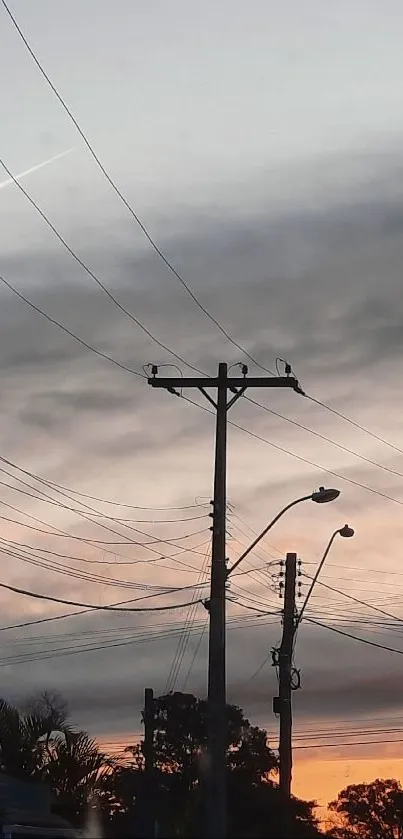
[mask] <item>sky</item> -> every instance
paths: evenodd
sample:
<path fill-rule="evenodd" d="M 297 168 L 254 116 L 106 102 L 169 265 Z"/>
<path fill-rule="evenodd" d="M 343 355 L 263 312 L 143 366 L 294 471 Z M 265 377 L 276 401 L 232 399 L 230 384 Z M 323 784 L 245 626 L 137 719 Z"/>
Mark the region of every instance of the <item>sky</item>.
<path fill-rule="evenodd" d="M 334 628 L 400 651 L 403 586 L 400 558 L 402 486 L 400 363 L 403 340 L 402 264 L 403 196 L 401 49 L 403 10 L 399 2 L 339 2 L 336 7 L 317 2 L 205 2 L 201 8 L 185 2 L 54 3 L 10 0 L 10 7 L 29 42 L 115 183 L 200 302 L 239 345 L 268 370 L 275 370 L 276 357 L 289 359 L 307 394 L 358 424 L 352 424 L 307 398 L 278 390 L 248 392 L 263 408 L 242 399 L 232 408 L 228 457 L 228 555 L 234 560 L 281 507 L 325 484 L 342 490 L 338 502 L 321 507 L 305 502 L 288 513 L 256 551 L 228 592 L 228 696 L 277 741 L 277 723 L 270 710 L 276 685 L 274 669 L 263 663 L 280 636 L 279 562 L 289 550 L 301 557 L 301 595 L 333 532 L 347 522 L 356 530 L 353 540 L 337 538 L 306 614 L 326 627 L 304 621 L 298 635 L 295 665 L 301 669 L 302 689 L 295 694 L 295 793 L 325 802 L 347 783 L 402 771 L 401 655 L 335 633 Z M 148 608 L 185 603 L 207 592 L 214 437 L 214 417 L 183 400 L 150 388 L 144 379 L 99 356 L 48 321 L 1 282 L 0 301 L 2 583 L 48 596 L 98 606 L 142 596 Z M 249 363 L 249 372 L 262 373 L 204 313 L 153 250 L 136 221 L 107 182 L 1 6 L 0 43 L 1 161 L 16 176 L 51 160 L 19 181 L 92 275 L 75 260 L 25 196 L 0 169 L 0 275 L 24 297 L 91 347 L 140 374 L 150 362 L 161 365 L 160 375 L 191 373 L 191 364 L 214 376 L 219 361 Z M 100 611 L 3 632 L 2 691 L 11 700 L 45 688 L 59 691 L 68 699 L 73 719 L 112 746 L 138 736 L 144 687 L 206 692 L 206 611 L 198 604 L 167 612 L 110 614 Z M 2 590 L 2 627 L 78 611 L 71 607 Z M 119 309 L 96 280 L 100 281 L 132 316 Z M 185 391 L 185 395 L 208 408 L 200 395 Z"/>

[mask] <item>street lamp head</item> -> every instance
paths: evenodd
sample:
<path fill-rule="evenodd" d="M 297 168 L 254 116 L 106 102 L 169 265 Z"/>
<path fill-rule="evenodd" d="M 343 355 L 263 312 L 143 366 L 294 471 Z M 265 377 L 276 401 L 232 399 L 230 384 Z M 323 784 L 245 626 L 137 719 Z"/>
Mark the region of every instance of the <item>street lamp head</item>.
<path fill-rule="evenodd" d="M 338 531 L 339 535 L 345 538 L 350 538 L 354 536 L 354 529 L 349 526 L 347 524 Z"/>
<path fill-rule="evenodd" d="M 313 492 L 310 499 L 316 503 L 327 503 L 335 500 L 340 496 L 340 491 L 336 489 L 320 487 L 318 491 Z"/>

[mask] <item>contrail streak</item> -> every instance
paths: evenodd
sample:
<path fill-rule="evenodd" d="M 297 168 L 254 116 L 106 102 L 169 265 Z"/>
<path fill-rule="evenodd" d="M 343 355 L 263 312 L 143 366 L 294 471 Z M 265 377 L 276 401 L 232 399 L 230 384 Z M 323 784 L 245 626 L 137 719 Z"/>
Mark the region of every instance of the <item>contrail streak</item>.
<path fill-rule="evenodd" d="M 75 149 L 71 148 L 54 156 L 49 159 L 26 170 L 21 173 L 16 175 L 14 179 L 12 178 L 8 178 L 4 181 L 0 182 L 0 190 L 14 183 L 14 180 L 20 180 L 25 177 L 37 171 L 61 158 L 62 158 L 71 153 Z"/>

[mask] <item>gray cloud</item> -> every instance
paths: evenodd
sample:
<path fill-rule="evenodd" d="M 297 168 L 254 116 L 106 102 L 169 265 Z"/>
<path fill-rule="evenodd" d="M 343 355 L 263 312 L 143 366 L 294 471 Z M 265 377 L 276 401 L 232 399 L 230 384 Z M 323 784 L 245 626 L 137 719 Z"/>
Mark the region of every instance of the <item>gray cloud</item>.
<path fill-rule="evenodd" d="M 402 163 L 380 163 L 376 178 L 361 189 L 350 188 L 348 204 L 334 186 L 307 209 L 303 206 L 308 187 L 302 183 L 298 200 L 276 216 L 272 204 L 250 209 L 250 215 L 231 217 L 217 210 L 212 224 L 193 215 L 173 218 L 167 248 L 203 301 L 233 335 L 269 367 L 277 354 L 289 356 L 307 388 L 369 425 L 391 423 L 397 440 L 400 418 L 393 396 L 403 335 L 403 308 L 401 300 L 402 216 L 399 195 L 390 195 Z M 211 492 L 212 419 L 96 359 L 5 292 L 1 294 L 2 451 L 16 461 L 69 486 L 79 486 L 100 497 L 126 498 L 134 503 L 191 503 L 195 495 Z M 177 644 L 172 640 L 152 645 L 126 647 L 5 668 L 4 691 L 24 694 L 33 682 L 64 690 L 76 719 L 102 733 L 138 728 L 143 686 L 148 682 L 161 691 Z M 163 340 L 192 363 L 213 374 L 218 359 L 241 360 L 239 351 L 231 347 L 145 249 L 131 254 L 129 227 L 116 227 L 122 247 L 86 245 L 85 256 L 116 291 L 118 298 Z M 7 253 L 3 273 L 43 308 L 89 342 L 138 370 L 147 362 L 172 363 L 173 359 L 147 339 L 65 260 L 42 245 L 33 253 Z M 295 701 L 302 718 L 368 713 L 399 707 L 388 697 L 395 674 L 371 685 L 353 642 L 310 635 L 300 653 L 306 668 L 303 690 Z M 314 488 L 322 476 L 288 458 L 260 446 L 235 431 L 231 437 L 230 494 L 249 509 L 253 526 L 304 487 Z M 366 558 L 378 561 L 385 551 L 396 549 L 402 538 L 391 507 L 376 507 L 375 497 L 347 488 L 339 507 L 314 524 L 301 513 L 272 539 L 302 543 L 304 556 L 315 556 L 341 518 L 354 516 L 359 540 L 346 561 L 353 562 L 365 545 Z M 233 419 L 285 447 L 398 497 L 400 483 L 348 457 L 262 412 L 240 403 Z M 263 681 L 240 687 L 278 639 L 280 625 L 258 632 L 254 630 L 230 636 L 230 695 L 263 724 L 270 718 L 270 697 L 276 689 L 273 670 Z M 303 421 L 393 467 L 390 453 L 355 432 L 302 400 L 284 394 L 259 396 L 266 403 Z M 68 579 L 13 563 L 6 579 L 23 579 L 32 590 L 111 602 L 126 592 Z M 194 579 L 177 566 L 176 572 L 142 568 L 142 581 L 164 583 Z M 192 689 L 205 694 L 205 654 L 203 650 L 190 684 Z M 20 615 L 33 607 L 14 598 L 4 607 L 4 614 Z M 70 528 L 73 523 L 36 509 L 33 513 Z M 94 529 L 74 522 L 74 532 L 94 537 Z M 340 160 L 341 171 L 354 169 L 354 160 Z M 330 650 L 340 662 L 329 672 Z M 385 518 L 384 530 L 375 531 L 377 516 Z M 69 631 L 88 625 L 72 618 Z M 117 573 L 108 566 L 96 566 L 99 573 Z M 110 627 L 106 618 L 91 626 Z M 369 388 L 376 378 L 377 400 Z M 51 639 L 52 624 L 42 634 Z M 122 566 L 118 576 L 133 573 Z"/>

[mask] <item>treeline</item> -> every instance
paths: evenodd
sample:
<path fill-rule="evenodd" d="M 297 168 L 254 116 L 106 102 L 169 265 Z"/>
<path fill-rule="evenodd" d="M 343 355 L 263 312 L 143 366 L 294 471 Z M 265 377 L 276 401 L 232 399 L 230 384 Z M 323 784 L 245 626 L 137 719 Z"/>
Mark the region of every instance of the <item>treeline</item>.
<path fill-rule="evenodd" d="M 75 730 L 70 724 L 66 705 L 58 696 L 44 693 L 21 709 L 0 700 L 0 770 L 21 780 L 45 783 L 51 790 L 53 811 L 80 829 L 95 821 L 104 837 L 130 837 L 146 835 L 149 787 L 144 767 L 143 743 L 130 746 L 120 755 L 107 755 L 87 733 Z M 153 814 L 158 824 L 158 837 L 201 837 L 204 832 L 203 789 L 204 759 L 207 743 L 207 702 L 188 694 L 175 693 L 155 699 L 154 771 L 153 780 Z M 228 838 L 278 839 L 284 815 L 277 785 L 277 757 L 268 745 L 266 732 L 248 721 L 239 707 L 228 705 Z M 287 820 L 293 832 L 288 839 L 317 839 L 325 837 L 336 839 L 401 839 L 403 835 L 403 793 L 399 782 L 394 780 L 376 780 L 371 784 L 353 785 L 344 789 L 329 807 L 333 822 L 325 829 L 318 822 L 315 801 L 303 801 L 293 797 Z"/>

